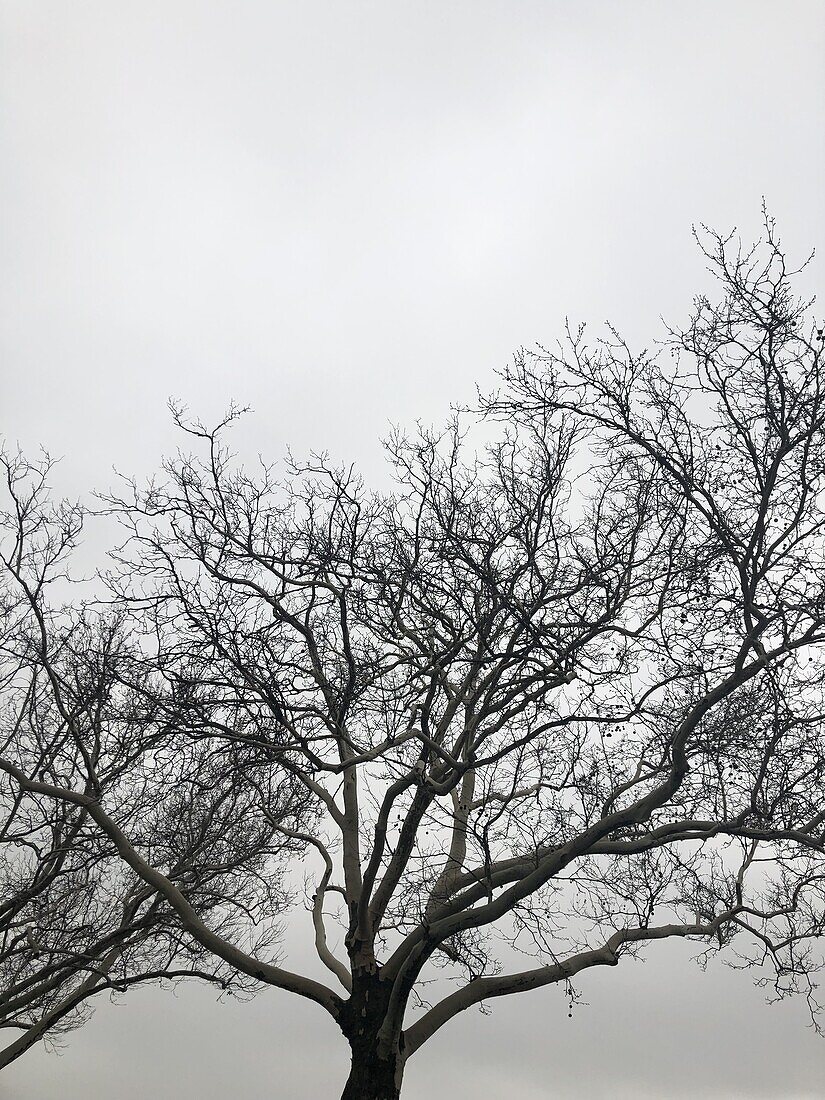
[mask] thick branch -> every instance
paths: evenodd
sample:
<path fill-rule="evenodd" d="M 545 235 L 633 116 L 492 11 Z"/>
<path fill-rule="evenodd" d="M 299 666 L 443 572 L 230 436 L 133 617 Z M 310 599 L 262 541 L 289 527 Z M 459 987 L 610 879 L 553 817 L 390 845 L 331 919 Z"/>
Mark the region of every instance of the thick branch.
<path fill-rule="evenodd" d="M 619 963 L 621 947 L 629 943 L 674 937 L 714 936 L 723 924 L 733 918 L 735 911 L 727 911 L 708 923 L 692 925 L 673 924 L 647 928 L 643 927 L 618 930 L 599 948 L 581 952 L 559 963 L 514 974 L 475 979 L 443 1000 L 407 1029 L 404 1034 L 404 1047 L 408 1056 L 415 1052 L 441 1027 L 460 1012 L 487 999 L 527 991 L 568 979 L 585 969 L 603 965 L 615 966 Z"/>
<path fill-rule="evenodd" d="M 8 761 L 0 758 L 0 769 L 13 777 L 23 790 L 85 807 L 98 826 L 113 843 L 121 858 L 150 886 L 162 895 L 179 916 L 183 926 L 198 943 L 241 972 L 260 981 L 292 992 L 318 1003 L 337 1019 L 342 1001 L 334 992 L 321 983 L 254 958 L 213 932 L 203 921 L 178 888 L 165 876 L 141 857 L 124 833 L 95 800 L 83 794 L 29 779 L 23 771 Z"/>

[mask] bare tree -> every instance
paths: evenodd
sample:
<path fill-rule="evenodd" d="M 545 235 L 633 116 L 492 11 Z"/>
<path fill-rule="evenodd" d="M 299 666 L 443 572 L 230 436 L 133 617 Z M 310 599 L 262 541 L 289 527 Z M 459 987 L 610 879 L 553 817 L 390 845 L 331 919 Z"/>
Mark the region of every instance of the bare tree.
<path fill-rule="evenodd" d="M 398 1097 L 406 1060 L 458 1012 L 500 996 L 567 982 L 590 967 L 615 965 L 653 940 L 682 936 L 755 971 L 780 996 L 800 991 L 812 1006 L 823 924 L 822 690 L 825 629 L 822 492 L 825 464 L 822 333 L 790 291 L 791 277 L 769 220 L 764 245 L 744 253 L 731 238 L 701 238 L 722 292 L 716 304 L 700 297 L 686 330 L 670 332 L 657 355 L 635 354 L 615 333 L 591 346 L 580 329 L 556 350 L 520 354 L 478 417 L 456 416 L 443 432 L 392 437 L 387 446 L 397 480 L 391 493 L 368 493 L 354 473 L 319 457 L 277 476 L 271 467 L 244 472 L 222 442 L 230 419 L 213 431 L 177 416 L 201 457 L 177 456 L 146 489 L 132 484 L 106 502 L 127 527 L 108 580 L 112 607 L 133 654 L 119 680 L 186 761 L 213 760 L 219 789 L 250 791 L 249 817 L 318 865 L 308 900 L 317 951 L 331 984 L 282 969 L 268 954 L 235 945 L 242 926 L 210 931 L 181 889 L 168 854 L 151 849 L 118 789 L 99 794 L 86 763 L 44 787 L 22 765 L 1 761 L 12 790 L 83 811 L 134 876 L 134 889 L 175 917 L 182 936 L 252 978 L 314 1000 L 334 1018 L 352 1048 L 346 1100 Z M 293 784 L 302 822 L 271 811 L 268 785 Z M 157 760 L 140 748 L 145 787 L 163 802 L 168 782 Z M 508 944 L 531 957 L 528 968 L 511 974 Z"/>
<path fill-rule="evenodd" d="M 219 954 L 184 933 L 168 899 L 121 858 L 119 835 L 123 831 L 160 865 L 192 910 L 216 932 L 239 940 L 251 905 L 276 915 L 282 902 L 278 875 L 259 872 L 285 846 L 263 817 L 250 813 L 251 794 L 257 810 L 266 784 L 266 810 L 280 821 L 292 821 L 301 807 L 283 783 L 278 788 L 268 776 L 252 790 L 235 780 L 230 755 L 182 743 L 169 719 L 175 709 L 145 674 L 145 663 L 135 651 L 117 615 L 96 613 L 90 606 L 52 607 L 47 593 L 56 586 L 73 595 L 65 565 L 81 534 L 83 513 L 77 506 L 50 506 L 47 496 L 48 459 L 30 464 L 17 455 L 2 457 L 8 509 L 0 516 L 2 705 L 0 724 L 5 781 L 0 790 L 0 1028 L 8 1039 L 0 1050 L 2 1068 L 43 1037 L 53 1038 L 83 1021 L 90 997 L 103 991 L 120 992 L 139 982 L 200 978 L 241 994 L 251 983 Z M 95 818 L 104 803 L 109 809 L 104 830 Z"/>

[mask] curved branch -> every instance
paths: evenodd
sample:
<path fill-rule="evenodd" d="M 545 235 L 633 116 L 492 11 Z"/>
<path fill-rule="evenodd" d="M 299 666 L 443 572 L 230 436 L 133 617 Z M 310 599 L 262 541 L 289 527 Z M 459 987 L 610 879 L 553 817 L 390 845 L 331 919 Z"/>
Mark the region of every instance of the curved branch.
<path fill-rule="evenodd" d="M 165 876 L 141 857 L 124 833 L 93 798 L 83 794 L 29 779 L 23 771 L 7 760 L 0 758 L 0 769 L 15 779 L 23 790 L 84 807 L 102 831 L 113 843 L 120 856 L 147 884 L 164 897 L 180 918 L 183 926 L 197 942 L 236 969 L 260 981 L 300 995 L 322 1006 L 337 1020 L 342 1003 L 342 999 L 324 984 L 257 959 L 223 939 L 206 925 L 178 888 Z"/>
<path fill-rule="evenodd" d="M 686 925 L 673 924 L 653 927 L 630 928 L 617 931 L 601 947 L 581 952 L 559 963 L 514 974 L 487 977 L 475 979 L 437 1004 L 404 1032 L 404 1048 L 407 1056 L 411 1055 L 448 1021 L 464 1010 L 487 999 L 527 991 L 568 979 L 584 969 L 602 965 L 615 966 L 620 961 L 620 948 L 629 943 L 674 937 L 715 936 L 722 925 L 734 918 L 736 910 L 728 910 L 706 924 Z"/>
<path fill-rule="evenodd" d="M 323 902 L 333 871 L 332 859 L 325 845 L 311 834 L 287 828 L 273 823 L 275 828 L 284 835 L 307 843 L 315 847 L 321 855 L 325 865 L 324 873 L 313 896 L 312 913 L 316 951 L 321 961 L 339 980 L 348 993 L 352 993 L 352 980 L 349 971 L 343 962 L 334 955 L 327 943 L 323 912 Z"/>

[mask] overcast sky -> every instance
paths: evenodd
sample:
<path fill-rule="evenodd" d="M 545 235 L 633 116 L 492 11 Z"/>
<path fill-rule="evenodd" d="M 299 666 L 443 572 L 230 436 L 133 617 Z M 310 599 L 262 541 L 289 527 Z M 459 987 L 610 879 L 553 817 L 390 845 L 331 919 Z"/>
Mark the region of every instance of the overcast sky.
<path fill-rule="evenodd" d="M 231 398 L 256 410 L 242 428 L 242 449 L 277 458 L 286 450 L 326 449 L 379 477 L 379 440 L 390 422 L 433 421 L 486 385 L 519 345 L 553 341 L 565 320 L 613 321 L 636 341 L 659 336 L 659 315 L 678 322 L 706 280 L 689 230 L 696 221 L 757 234 L 763 194 L 793 255 L 825 246 L 825 6 L 820 0 L 649 2 L 341 2 L 0 0 L 0 355 L 0 433 L 30 451 L 39 443 L 63 457 L 58 485 L 72 496 L 109 483 L 111 467 L 147 473 L 174 440 L 164 402 L 173 395 L 206 419 L 218 416 Z M 561 991 L 551 989 L 497 1003 L 490 1018 L 471 1013 L 449 1025 L 409 1063 L 404 1100 L 432 1097 L 811 1097 L 825 1095 L 825 1043 L 806 1029 L 803 1005 L 766 1006 L 748 975 L 690 967 L 686 944 L 650 949 L 646 963 L 586 976 L 579 984 L 588 1003 L 568 1021 Z M 3 1074 L 2 1100 L 166 1100 L 186 1094 L 209 1100 L 318 1100 L 341 1090 L 346 1060 L 345 1042 L 321 1011 L 268 990 L 250 1005 L 216 1005 L 210 992 L 187 990 L 175 998 L 144 990 L 115 1009 L 102 1004 L 90 1025 L 70 1038 L 62 1058 L 31 1052 Z M 805 288 L 822 288 L 825 261 L 814 260 Z"/>

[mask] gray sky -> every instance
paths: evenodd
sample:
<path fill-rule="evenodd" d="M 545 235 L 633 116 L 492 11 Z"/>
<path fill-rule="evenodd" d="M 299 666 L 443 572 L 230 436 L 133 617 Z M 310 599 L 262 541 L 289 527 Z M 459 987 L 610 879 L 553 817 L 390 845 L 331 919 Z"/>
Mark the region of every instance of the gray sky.
<path fill-rule="evenodd" d="M 206 419 L 218 415 L 231 398 L 256 409 L 242 429 L 242 449 L 273 457 L 315 447 L 379 470 L 378 440 L 390 421 L 436 420 L 492 378 L 518 345 L 553 341 L 565 318 L 614 321 L 634 339 L 658 336 L 658 316 L 680 320 L 705 277 L 689 231 L 694 221 L 756 234 L 763 193 L 793 254 L 824 245 L 825 7 L 819 2 L 495 2 L 405 3 L 100 0 L 0 0 L 0 347 L 3 362 L 0 432 L 30 450 L 40 442 L 63 457 L 59 487 L 72 495 L 108 483 L 110 466 L 146 473 L 173 439 L 164 401 L 178 396 Z M 747 975 L 688 967 L 686 945 L 658 945 L 644 966 L 629 964 L 579 982 L 588 1004 L 569 1021 L 560 991 L 546 990 L 496 1004 L 491 1018 L 471 1013 L 448 1026 L 409 1063 L 404 1098 L 440 1097 L 797 1097 L 825 1095 L 825 1043 L 806 1029 L 802 1005 L 765 1006 Z M 31 1052 L 3 1075 L 3 1100 L 135 1100 L 142 1096 L 309 1100 L 338 1093 L 347 1061 L 344 1041 L 319 1010 L 271 990 L 249 1005 L 215 1005 L 211 993 L 189 989 L 175 998 L 142 991 L 115 1010 L 104 1005 L 58 1058 Z M 811 291 L 824 282 L 819 259 L 805 278 Z"/>

